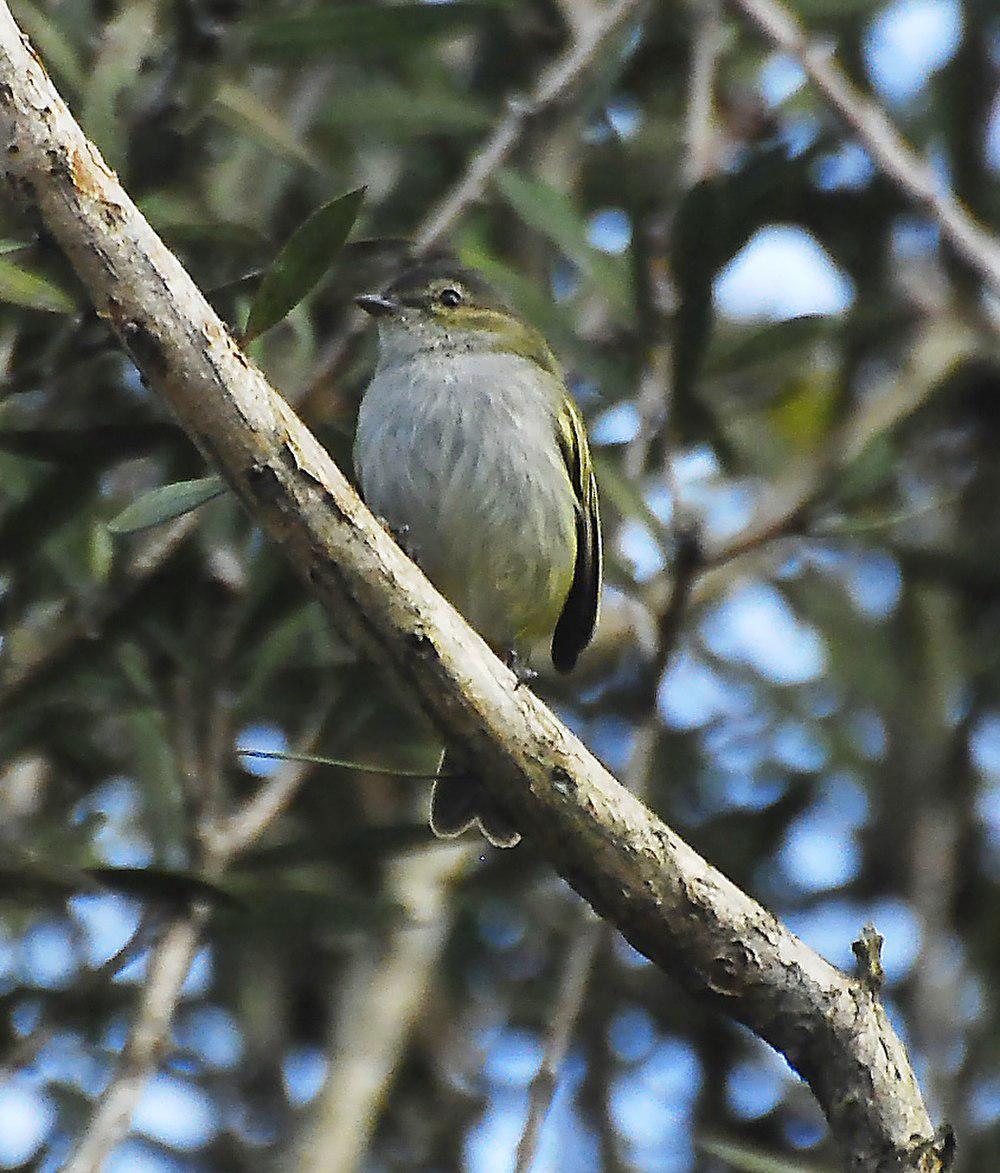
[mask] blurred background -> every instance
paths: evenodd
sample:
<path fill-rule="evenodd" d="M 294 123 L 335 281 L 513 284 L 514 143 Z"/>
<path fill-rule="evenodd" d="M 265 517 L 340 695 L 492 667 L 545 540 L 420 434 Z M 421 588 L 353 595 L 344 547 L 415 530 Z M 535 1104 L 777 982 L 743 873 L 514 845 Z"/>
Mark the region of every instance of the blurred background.
<path fill-rule="evenodd" d="M 586 414 L 595 446 L 608 554 L 604 613 L 596 644 L 566 681 L 543 670 L 536 688 L 609 766 L 705 856 L 840 966 L 866 920 L 885 936 L 886 1006 L 909 1047 L 935 1120 L 953 1124 L 965 1173 L 1000 1167 L 1000 892 L 1000 368 L 998 303 L 942 242 L 934 221 L 880 174 L 789 58 L 713 0 L 628 6 L 563 98 L 536 112 L 525 100 L 546 68 L 584 42 L 608 8 L 595 0 L 484 0 L 386 5 L 224 0 L 11 0 L 64 97 L 153 223 L 235 330 L 243 326 L 261 271 L 312 209 L 361 184 L 368 194 L 350 243 L 319 287 L 250 351 L 347 469 L 355 408 L 374 354 L 349 298 L 391 275 L 406 242 L 430 233 L 487 273 L 552 342 Z M 133 1060 L 151 1075 L 109 1171 L 512 1169 L 554 1023 L 573 1023 L 532 1169 L 803 1173 L 837 1167 L 820 1112 L 781 1057 L 694 1000 L 585 912 L 529 843 L 504 854 L 474 840 L 440 848 L 425 829 L 427 780 L 392 773 L 430 771 L 440 747 L 389 686 L 336 637 L 320 610 L 231 497 L 142 532 L 116 536 L 107 523 L 151 487 L 205 474 L 202 461 L 95 317 L 55 245 L 5 205 L 0 249 L 0 1168 L 54 1170 L 68 1158 L 102 1093 Z M 987 225 L 1000 223 L 1000 15 L 993 0 L 795 0 L 793 10 L 930 159 L 941 182 Z M 505 119 L 518 140 L 475 203 L 433 216 Z M 128 1031 L 159 1008 L 162 1046 L 137 1061 Z M 243 755 L 238 750 L 316 753 L 348 762 L 339 768 Z M 236 812 L 227 851 L 204 831 Z"/>

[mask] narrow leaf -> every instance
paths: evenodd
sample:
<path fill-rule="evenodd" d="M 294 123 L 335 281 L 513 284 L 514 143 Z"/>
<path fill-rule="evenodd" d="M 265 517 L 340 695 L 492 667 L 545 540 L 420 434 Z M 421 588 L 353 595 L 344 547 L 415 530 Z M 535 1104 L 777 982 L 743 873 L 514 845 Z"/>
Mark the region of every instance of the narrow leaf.
<path fill-rule="evenodd" d="M 493 16 L 494 8 L 487 4 L 455 0 L 446 4 L 417 3 L 320 6 L 311 12 L 287 14 L 259 21 L 249 28 L 250 48 L 256 55 L 274 59 L 300 58 L 347 50 L 353 54 L 405 50 L 408 54 L 419 41 L 454 34 Z"/>
<path fill-rule="evenodd" d="M 108 523 L 108 529 L 117 534 L 128 534 L 168 522 L 189 512 L 226 491 L 226 485 L 217 475 L 193 480 L 172 483 L 153 489 L 136 500 Z"/>
<path fill-rule="evenodd" d="M 55 284 L 6 260 L 0 259 L 0 301 L 55 313 L 74 313 L 77 307 L 72 297 Z"/>
<path fill-rule="evenodd" d="M 250 311 L 244 337 L 245 342 L 251 341 L 281 320 L 312 290 L 338 256 L 359 213 L 365 190 L 359 187 L 321 207 L 302 223 L 278 254 L 265 275 Z"/>
<path fill-rule="evenodd" d="M 271 751 L 261 751 L 238 748 L 236 752 L 240 756 L 273 760 L 291 761 L 352 770 L 384 776 L 412 779 L 434 779 L 437 775 L 435 770 L 414 771 L 378 766 L 351 760 L 331 758 L 312 754 Z"/>
<path fill-rule="evenodd" d="M 796 1161 L 791 1161 L 762 1151 L 726 1141 L 707 1138 L 697 1142 L 697 1147 L 704 1152 L 725 1162 L 728 1168 L 743 1173 L 820 1173 L 816 1166 L 803 1164 Z"/>

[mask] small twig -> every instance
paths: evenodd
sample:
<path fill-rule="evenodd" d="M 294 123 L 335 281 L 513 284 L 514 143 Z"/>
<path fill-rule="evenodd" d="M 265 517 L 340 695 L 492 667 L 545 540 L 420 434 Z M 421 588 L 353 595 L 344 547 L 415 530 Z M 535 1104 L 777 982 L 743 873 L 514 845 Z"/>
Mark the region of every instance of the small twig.
<path fill-rule="evenodd" d="M 488 185 L 521 140 L 529 124 L 554 107 L 568 95 L 608 42 L 643 5 L 644 0 L 617 0 L 600 10 L 598 18 L 583 25 L 568 49 L 542 72 L 529 95 L 509 95 L 506 104 L 506 112 L 471 158 L 457 182 L 423 218 L 413 234 L 410 255 L 418 257 L 434 250 L 464 215 L 482 196 Z M 307 399 L 338 367 L 350 342 L 363 330 L 366 320 L 359 312 L 345 329 L 332 339 L 321 355 L 307 387 L 298 400 Z"/>
<path fill-rule="evenodd" d="M 197 946 L 199 931 L 207 916 L 207 908 L 200 906 L 173 920 L 149 958 L 148 972 L 136 1018 L 129 1033 L 115 1075 L 105 1089 L 76 1150 L 64 1168 L 64 1173 L 100 1173 L 109 1154 L 125 1134 L 137 1103 L 169 1035 L 171 1021 Z"/>
<path fill-rule="evenodd" d="M 812 42 L 794 16 L 776 0 L 732 0 L 733 5 L 773 44 L 798 60 L 811 82 L 862 143 L 872 159 L 908 198 L 932 217 L 958 256 L 995 291 L 1000 293 L 1000 241 L 974 220 L 950 192 L 946 191 L 931 165 L 908 144 L 881 106 L 864 96 L 847 76 L 828 47 Z"/>
<path fill-rule="evenodd" d="M 881 989 L 885 975 L 881 957 L 881 950 L 885 939 L 875 930 L 874 924 L 868 923 L 862 929 L 858 939 L 852 943 L 852 950 L 857 961 L 858 978 L 862 985 L 872 994 L 877 994 Z"/>
<path fill-rule="evenodd" d="M 324 695 L 314 706 L 313 711 L 307 717 L 297 743 L 296 758 L 285 760 L 283 766 L 239 809 L 221 823 L 207 824 L 202 829 L 202 836 L 210 852 L 218 861 L 226 861 L 250 847 L 289 805 L 314 765 L 309 751 L 313 749 L 329 713 L 332 701 L 329 695 Z"/>
<path fill-rule="evenodd" d="M 715 172 L 717 143 L 715 130 L 714 103 L 715 82 L 721 45 L 720 0 L 697 0 L 697 14 L 692 46 L 685 131 L 686 143 L 686 177 L 689 185 L 693 186 Z"/>
<path fill-rule="evenodd" d="M 516 1156 L 515 1173 L 528 1173 L 536 1155 L 543 1125 L 556 1090 L 559 1070 L 566 1056 L 574 1027 L 583 1004 L 593 964 L 602 942 L 606 939 L 605 926 L 592 912 L 589 907 L 581 903 L 578 907 L 580 914 L 580 924 L 566 958 L 540 1067 L 530 1085 L 528 1113 Z"/>

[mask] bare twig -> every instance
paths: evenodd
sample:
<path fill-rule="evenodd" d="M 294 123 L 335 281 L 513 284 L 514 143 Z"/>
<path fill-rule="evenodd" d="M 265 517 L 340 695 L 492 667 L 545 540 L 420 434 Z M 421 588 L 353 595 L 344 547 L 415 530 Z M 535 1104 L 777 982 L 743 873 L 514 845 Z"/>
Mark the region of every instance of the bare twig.
<path fill-rule="evenodd" d="M 931 165 L 908 144 L 881 106 L 865 97 L 849 79 L 827 46 L 813 43 L 794 16 L 776 0 L 731 0 L 732 4 L 777 47 L 796 58 L 815 87 L 856 136 L 878 166 L 912 202 L 932 217 L 958 256 L 995 292 L 1000 293 L 1000 241 L 977 222 L 945 187 Z"/>
<path fill-rule="evenodd" d="M 594 961 L 601 944 L 606 938 L 606 925 L 596 918 L 587 906 L 581 905 L 579 909 L 580 916 L 559 982 L 558 992 L 546 1038 L 541 1065 L 530 1086 L 528 1113 L 516 1156 L 515 1173 L 529 1173 L 537 1152 L 543 1125 L 557 1087 L 559 1071 L 567 1053 L 573 1030 L 584 1001 Z"/>
<path fill-rule="evenodd" d="M 146 378 L 308 583 L 339 630 L 373 660 L 475 768 L 493 798 L 581 895 L 656 964 L 779 1049 L 810 1084 L 854 1173 L 942 1170 L 945 1163 L 906 1052 L 877 1000 L 798 939 L 769 913 L 706 862 L 616 781 L 557 718 L 505 667 L 431 585 L 359 500 L 332 459 L 243 353 L 81 131 L 14 23 L 5 4 L 0 4 L 0 134 L 9 180 L 30 202 Z M 196 928 L 187 918 L 176 929 L 177 948 L 154 969 L 146 1021 L 179 989 L 177 956 L 189 960 Z M 98 1110 L 98 1140 L 113 1109 L 113 1102 Z M 116 1100 L 135 1102 L 128 1078 Z M 142 1032 L 134 1048 L 141 1056 L 148 1033 Z"/>
<path fill-rule="evenodd" d="M 615 0 L 599 10 L 593 19 L 582 19 L 574 27 L 576 34 L 567 50 L 544 70 L 528 95 L 509 95 L 505 113 L 470 159 L 464 171 L 452 188 L 423 218 L 413 233 L 410 253 L 417 257 L 433 251 L 465 214 L 483 195 L 488 185 L 520 141 L 530 124 L 565 100 L 608 43 L 644 6 L 645 0 Z M 346 329 L 330 341 L 320 357 L 306 389 L 295 402 L 308 398 L 339 366 L 348 345 L 365 326 L 365 318 L 360 313 L 352 317 Z"/>
<path fill-rule="evenodd" d="M 127 1131 L 134 1110 L 148 1078 L 158 1060 L 170 1031 L 170 1024 L 197 946 L 199 931 L 208 911 L 199 907 L 173 920 L 149 957 L 148 972 L 136 1018 L 129 1033 L 116 1073 L 105 1089 L 78 1147 L 64 1168 L 64 1173 L 100 1173 L 108 1156 Z"/>

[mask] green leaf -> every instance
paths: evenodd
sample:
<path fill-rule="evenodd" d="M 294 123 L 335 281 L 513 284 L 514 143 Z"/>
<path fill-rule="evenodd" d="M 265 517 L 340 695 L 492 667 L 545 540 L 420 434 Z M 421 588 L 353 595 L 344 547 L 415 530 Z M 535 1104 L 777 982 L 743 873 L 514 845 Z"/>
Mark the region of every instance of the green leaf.
<path fill-rule="evenodd" d="M 417 133 L 452 133 L 482 130 L 490 125 L 492 118 L 489 108 L 481 101 L 467 94 L 434 86 L 421 90 L 383 83 L 352 89 L 348 92 L 333 95 L 325 102 L 320 115 L 323 125 L 353 135 L 363 131 L 377 130 L 387 135 L 402 136 Z"/>
<path fill-rule="evenodd" d="M 108 523 L 108 529 L 115 534 L 128 534 L 168 522 L 189 512 L 210 500 L 226 492 L 226 485 L 217 475 L 193 480 L 177 482 L 158 487 L 141 496 Z"/>
<path fill-rule="evenodd" d="M 494 17 L 496 5 L 455 0 L 450 3 L 418 3 L 321 6 L 312 12 L 291 14 L 255 22 L 248 28 L 251 53 L 271 59 L 298 59 L 347 50 L 353 55 L 404 49 L 408 51 L 421 41 L 454 34 Z"/>
<path fill-rule="evenodd" d="M 214 103 L 220 118 L 235 129 L 244 133 L 267 149 L 311 168 L 322 171 L 322 166 L 314 155 L 291 131 L 287 118 L 281 117 L 266 105 L 251 89 L 227 81 L 219 85 L 214 97 Z"/>
<path fill-rule="evenodd" d="M 20 27 L 26 32 L 44 60 L 47 69 L 56 76 L 63 93 L 67 88 L 77 93 L 84 84 L 85 76 L 76 50 L 57 22 L 53 20 L 36 5 L 26 0 L 11 0 L 10 7 Z"/>
<path fill-rule="evenodd" d="M 820 1173 L 816 1166 L 806 1165 L 739 1144 L 713 1139 L 705 1139 L 697 1142 L 697 1147 L 704 1152 L 724 1162 L 735 1173 L 796 1173 Z"/>
<path fill-rule="evenodd" d="M 359 188 L 335 199 L 320 208 L 302 223 L 278 254 L 265 275 L 250 311 L 243 342 L 251 341 L 283 319 L 315 286 L 337 258 L 358 215 L 366 188 Z"/>
<path fill-rule="evenodd" d="M 512 170 L 504 169 L 496 176 L 495 185 L 506 202 L 525 223 L 548 238 L 591 279 L 613 307 L 631 324 L 635 313 L 629 270 L 625 258 L 600 252 L 589 243 L 585 221 L 570 197 L 556 188 Z"/>
<path fill-rule="evenodd" d="M 54 313 L 74 313 L 78 307 L 70 295 L 52 282 L 16 265 L 9 261 L 0 259 L 0 301 Z"/>

